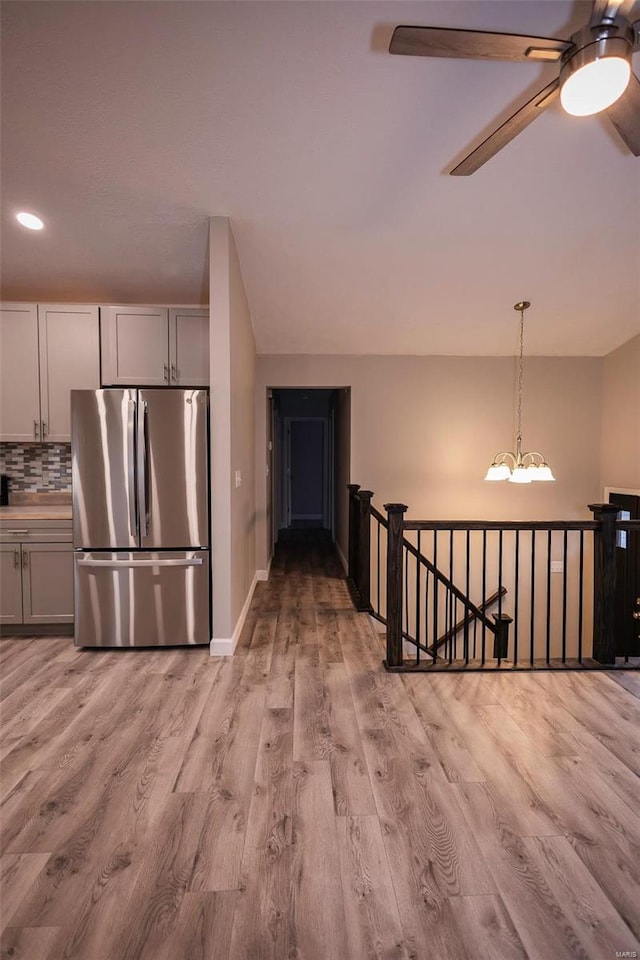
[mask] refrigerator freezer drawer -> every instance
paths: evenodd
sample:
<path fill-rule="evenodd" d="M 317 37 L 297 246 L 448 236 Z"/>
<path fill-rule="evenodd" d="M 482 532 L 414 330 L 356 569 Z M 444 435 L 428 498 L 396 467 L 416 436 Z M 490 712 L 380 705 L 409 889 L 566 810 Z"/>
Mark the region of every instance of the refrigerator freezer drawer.
<path fill-rule="evenodd" d="M 209 553 L 205 551 L 162 552 L 137 552 L 76 552 L 74 568 L 75 645 L 85 647 L 132 647 L 207 644 L 210 640 L 209 609 Z"/>

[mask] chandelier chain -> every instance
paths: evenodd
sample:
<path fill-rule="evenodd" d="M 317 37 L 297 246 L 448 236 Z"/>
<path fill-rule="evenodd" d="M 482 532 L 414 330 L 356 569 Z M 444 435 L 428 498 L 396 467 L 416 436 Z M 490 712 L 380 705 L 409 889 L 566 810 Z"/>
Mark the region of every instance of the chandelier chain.
<path fill-rule="evenodd" d="M 514 309 L 520 313 L 519 350 L 517 385 L 517 430 L 515 451 L 501 451 L 494 457 L 485 477 L 489 481 L 507 480 L 519 484 L 527 484 L 533 481 L 553 481 L 555 478 L 543 455 L 538 451 L 522 451 L 522 406 L 524 359 L 524 313 L 531 305 L 529 301 L 524 300 L 514 304 Z"/>
<path fill-rule="evenodd" d="M 523 376 L 523 355 L 524 333 L 524 309 L 520 309 L 520 345 L 519 360 L 518 383 L 517 421 L 517 439 L 521 440 L 522 428 L 521 419 L 522 421 L 522 398 Z"/>

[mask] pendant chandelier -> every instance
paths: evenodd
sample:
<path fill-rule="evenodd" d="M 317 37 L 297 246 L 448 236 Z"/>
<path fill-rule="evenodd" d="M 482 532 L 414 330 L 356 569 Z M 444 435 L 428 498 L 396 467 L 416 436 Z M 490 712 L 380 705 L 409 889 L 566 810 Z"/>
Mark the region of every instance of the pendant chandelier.
<path fill-rule="evenodd" d="M 522 301 L 514 304 L 514 309 L 520 313 L 520 345 L 517 392 L 517 428 L 515 453 L 510 451 L 499 452 L 494 458 L 484 479 L 491 481 L 507 480 L 513 483 L 529 483 L 533 481 L 553 481 L 555 478 L 543 455 L 536 451 L 522 452 L 521 422 L 522 418 L 523 351 L 524 343 L 524 313 L 531 305 L 529 301 Z"/>

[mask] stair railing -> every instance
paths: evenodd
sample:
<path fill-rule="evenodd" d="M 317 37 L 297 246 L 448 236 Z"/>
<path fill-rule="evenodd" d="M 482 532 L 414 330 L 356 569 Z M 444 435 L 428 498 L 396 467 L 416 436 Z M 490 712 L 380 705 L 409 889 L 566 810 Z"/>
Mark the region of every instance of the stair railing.
<path fill-rule="evenodd" d="M 387 644 L 386 667 L 391 670 L 460 668 L 505 669 L 566 668 L 614 664 L 616 658 L 615 613 L 616 538 L 620 530 L 640 530 L 640 521 L 617 521 L 618 506 L 607 504 L 591 504 L 592 521 L 423 521 L 405 520 L 406 504 L 385 504 L 386 517 L 372 505 L 373 492 L 350 486 L 349 543 L 349 575 L 358 608 L 386 624 Z M 487 609 L 498 606 L 490 618 Z"/>

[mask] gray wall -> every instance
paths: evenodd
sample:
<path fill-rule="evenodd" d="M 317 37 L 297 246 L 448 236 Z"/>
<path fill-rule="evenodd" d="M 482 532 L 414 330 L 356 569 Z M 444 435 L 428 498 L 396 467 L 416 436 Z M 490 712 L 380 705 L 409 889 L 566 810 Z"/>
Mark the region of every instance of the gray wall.
<path fill-rule="evenodd" d="M 604 358 L 602 435 L 601 450 L 601 468 L 602 486 L 640 490 L 640 334 Z"/>
<path fill-rule="evenodd" d="M 376 506 L 392 501 L 408 503 L 410 518 L 567 519 L 588 517 L 587 504 L 600 497 L 600 434 L 603 360 L 599 358 L 525 358 L 523 433 L 525 449 L 541 450 L 552 466 L 558 482 L 523 486 L 482 480 L 494 453 L 514 446 L 516 358 L 282 355 L 259 355 L 256 370 L 256 401 L 260 415 L 256 443 L 257 457 L 263 460 L 266 440 L 263 428 L 267 386 L 351 387 L 351 449 L 350 480 L 373 489 Z M 265 524 L 259 521 L 257 540 L 258 567 L 266 567 L 269 545 Z M 265 516 L 267 485 L 259 476 L 256 493 L 258 518 Z"/>
<path fill-rule="evenodd" d="M 212 563 L 213 640 L 231 641 L 256 571 L 255 542 L 255 344 L 249 311 L 230 225 L 227 218 L 216 217 L 210 219 L 210 313 L 211 429 Z M 238 469 L 243 479 L 240 487 L 235 486 L 235 473 Z"/>

